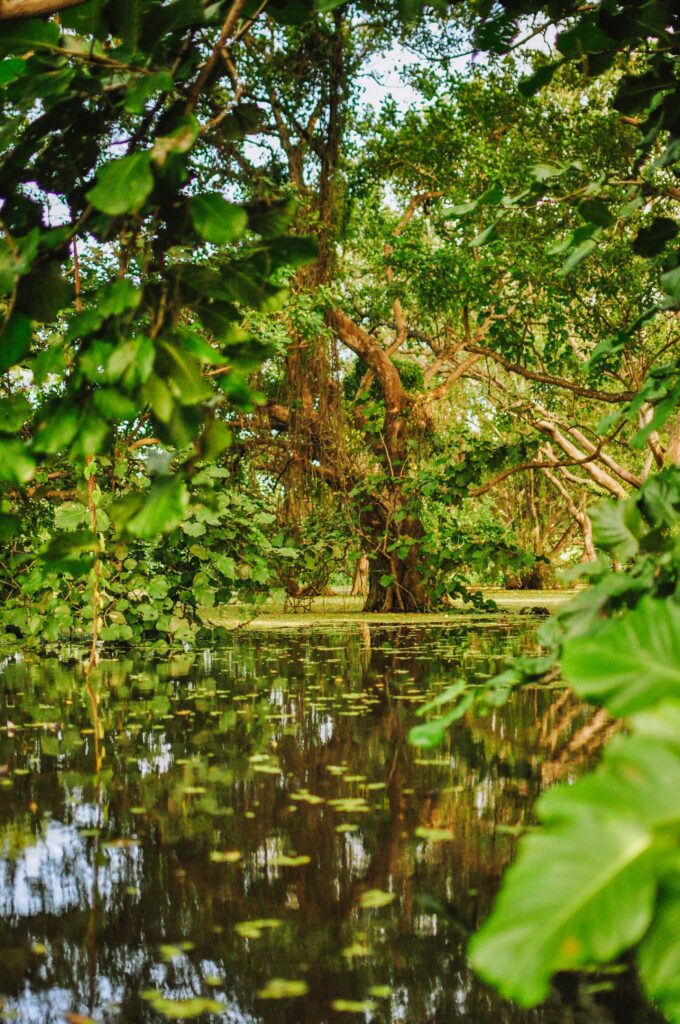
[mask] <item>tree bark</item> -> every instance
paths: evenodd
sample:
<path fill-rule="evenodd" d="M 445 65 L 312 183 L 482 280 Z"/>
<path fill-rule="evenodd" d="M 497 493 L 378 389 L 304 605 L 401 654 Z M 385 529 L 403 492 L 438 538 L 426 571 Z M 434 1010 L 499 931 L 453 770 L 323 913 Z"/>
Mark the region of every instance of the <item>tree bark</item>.
<path fill-rule="evenodd" d="M 397 368 L 385 350 L 360 326 L 336 307 L 327 313 L 327 322 L 341 342 L 358 356 L 373 374 L 380 387 L 385 409 L 381 437 L 375 448 L 375 457 L 383 466 L 386 482 L 378 500 L 373 501 L 360 517 L 364 536 L 369 538 L 369 588 L 364 610 L 368 612 L 416 612 L 426 610 L 428 603 L 423 579 L 421 551 L 424 528 L 412 511 L 409 515 L 403 486 L 409 454 L 408 441 L 413 432 L 413 410 Z M 394 552 L 401 544 L 408 547 L 408 553 L 402 558 Z"/>
<path fill-rule="evenodd" d="M 369 560 L 365 554 L 362 554 L 355 567 L 354 578 L 350 596 L 355 597 L 360 596 L 366 598 L 368 594 Z"/>
<path fill-rule="evenodd" d="M 421 612 L 429 608 L 422 577 L 420 543 L 424 533 L 422 525 L 416 518 L 408 517 L 400 525 L 400 537 L 411 541 L 407 555 L 402 558 L 393 553 L 386 552 L 384 546 L 378 547 L 369 553 L 368 592 L 363 611 L 368 612 Z"/>

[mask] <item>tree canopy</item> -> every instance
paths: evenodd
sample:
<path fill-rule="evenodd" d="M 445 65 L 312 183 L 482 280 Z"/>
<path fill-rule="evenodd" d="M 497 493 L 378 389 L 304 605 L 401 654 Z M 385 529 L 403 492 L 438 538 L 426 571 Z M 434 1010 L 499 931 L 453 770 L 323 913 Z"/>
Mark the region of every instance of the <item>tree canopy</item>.
<path fill-rule="evenodd" d="M 680 752 L 677 716 L 680 477 L 679 359 L 680 14 L 671 0 L 448 2 L 310 0 L 0 0 L 0 510 L 2 626 L 6 638 L 37 647 L 87 641 L 93 665 L 102 643 L 152 642 L 159 650 L 221 636 L 220 609 L 237 606 L 244 618 L 276 592 L 294 607 L 340 583 L 364 592 L 367 612 L 421 612 L 461 601 L 489 607 L 481 587 L 587 583 L 539 632 L 545 655 L 520 661 L 474 695 L 491 708 L 522 682 L 564 677 L 582 695 L 630 724 L 595 773 L 541 801 L 542 829 L 525 840 L 493 916 L 471 946 L 472 961 L 485 977 L 527 1006 L 544 998 L 553 972 L 611 958 L 635 946 L 645 986 L 671 1020 L 679 1020 L 675 789 Z M 472 699 L 455 686 L 413 732 L 414 743 L 432 746 Z M 398 54 L 408 98 L 368 102 L 366 77 Z M 518 951 L 534 951 L 518 972 Z"/>

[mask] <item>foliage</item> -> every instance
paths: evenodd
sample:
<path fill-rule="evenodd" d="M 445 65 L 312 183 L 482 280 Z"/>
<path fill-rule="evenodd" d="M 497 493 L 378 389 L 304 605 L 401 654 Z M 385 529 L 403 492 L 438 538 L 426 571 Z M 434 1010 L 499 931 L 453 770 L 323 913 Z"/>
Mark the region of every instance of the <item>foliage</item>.
<path fill-rule="evenodd" d="M 628 723 L 629 734 L 612 741 L 599 768 L 573 786 L 559 787 L 542 797 L 537 808 L 542 827 L 522 840 L 516 864 L 509 870 L 492 916 L 473 940 L 470 951 L 473 965 L 507 996 L 529 1007 L 546 998 L 551 976 L 558 971 L 607 962 L 634 946 L 646 990 L 672 1021 L 678 1020 L 677 990 L 663 964 L 676 963 L 678 937 L 669 935 L 669 923 L 678 912 L 676 886 L 678 848 L 676 779 L 680 768 L 680 684 L 678 638 L 680 634 L 680 559 L 676 534 L 680 518 L 680 471 L 674 468 L 657 475 L 627 501 L 602 503 L 591 512 L 596 540 L 603 550 L 597 562 L 578 568 L 589 577 L 590 587 L 557 611 L 538 631 L 548 653 L 540 657 L 516 659 L 511 667 L 476 690 L 456 682 L 418 713 L 439 716 L 411 729 L 411 743 L 429 748 L 441 743 L 450 725 L 464 715 L 474 700 L 491 708 L 507 698 L 511 688 L 536 679 L 557 667 L 581 698 L 599 704 Z M 624 570 L 615 571 L 606 554 L 626 561 Z M 658 961 L 660 940 L 665 943 L 663 956 Z"/>
<path fill-rule="evenodd" d="M 0 624 L 26 647 L 86 640 L 92 627 L 93 591 L 97 585 L 101 641 L 116 643 L 152 643 L 158 648 L 189 643 L 210 635 L 219 621 L 212 610 L 217 606 L 235 605 L 246 619 L 268 594 L 283 564 L 296 558 L 297 552 L 280 544 L 270 531 L 276 517 L 261 502 L 226 484 L 232 471 L 214 465 L 202 466 L 191 480 L 190 507 L 182 513 L 181 527 L 159 539 L 143 535 L 123 540 L 117 537 L 110 513 L 117 500 L 115 490 L 97 488 L 95 495 L 99 550 L 93 551 L 87 527 L 90 523 L 86 482 L 74 491 L 74 498 L 45 513 L 41 526 L 13 538 L 5 556 L 4 599 Z M 174 476 L 152 482 L 144 472 L 134 472 L 141 493 L 154 487 L 176 487 Z M 96 468 L 100 481 L 111 468 L 108 458 L 100 456 Z M 131 471 L 132 466 L 113 466 L 112 482 Z"/>

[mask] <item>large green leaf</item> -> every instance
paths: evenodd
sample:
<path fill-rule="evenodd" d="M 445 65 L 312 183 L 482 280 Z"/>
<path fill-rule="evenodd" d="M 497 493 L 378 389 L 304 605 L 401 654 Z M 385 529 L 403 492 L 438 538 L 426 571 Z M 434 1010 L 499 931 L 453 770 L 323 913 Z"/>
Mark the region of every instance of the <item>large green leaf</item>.
<path fill-rule="evenodd" d="M 241 207 L 226 200 L 219 194 L 204 194 L 193 197 L 190 202 L 190 212 L 194 226 L 201 237 L 214 244 L 221 245 L 235 240 L 242 235 L 247 225 L 247 214 Z"/>
<path fill-rule="evenodd" d="M 155 482 L 147 493 L 126 496 L 112 510 L 113 518 L 125 533 L 141 539 L 151 539 L 175 529 L 183 519 L 187 509 L 189 499 L 186 485 L 181 477 L 168 477 Z"/>
<path fill-rule="evenodd" d="M 537 808 L 544 827 L 523 839 L 516 865 L 509 871 L 491 917 L 471 944 L 472 964 L 507 996 L 530 1006 L 546 998 L 550 976 L 560 970 L 609 960 L 642 940 L 638 957 L 646 987 L 674 1021 L 680 1020 L 680 989 L 676 972 L 679 962 L 677 882 L 667 883 L 677 875 L 677 829 L 680 822 L 680 745 L 678 741 L 680 706 L 678 702 L 641 715 L 634 721 L 638 731 L 633 736 L 617 737 L 611 744 L 600 768 L 571 787 L 561 786 L 543 795 Z M 658 886 L 663 887 L 660 909 L 655 911 Z"/>
<path fill-rule="evenodd" d="M 647 992 L 671 1021 L 680 1021 L 680 889 L 676 881 L 663 889 L 655 918 L 639 949 L 637 958 L 643 983 Z"/>
<path fill-rule="evenodd" d="M 23 484 L 31 480 L 35 473 L 35 462 L 28 452 L 26 445 L 20 440 L 0 439 L 0 481 Z"/>
<path fill-rule="evenodd" d="M 653 834 L 634 821 L 607 814 L 605 808 L 593 807 L 591 815 L 569 819 L 569 789 L 560 790 L 563 820 L 524 838 L 517 860 L 507 874 L 491 918 L 473 940 L 470 949 L 471 963 L 484 979 L 496 985 L 504 995 L 528 1007 L 546 999 L 552 974 L 594 961 L 606 962 L 640 939 L 652 918 L 655 887 L 651 853 Z"/>
<path fill-rule="evenodd" d="M 561 661 L 564 676 L 582 697 L 602 703 L 615 714 L 626 715 L 654 705 L 665 699 L 680 696 L 680 608 L 674 601 L 645 599 L 636 609 L 606 623 L 596 633 L 568 640 Z"/>
<path fill-rule="evenodd" d="M 641 516 L 634 501 L 617 501 L 605 500 L 588 510 L 589 517 L 592 523 L 594 539 L 598 546 L 614 552 L 622 559 L 632 558 L 638 552 L 641 527 Z"/>
<path fill-rule="evenodd" d="M 112 216 L 135 212 L 141 208 L 154 187 L 154 180 L 150 165 L 150 156 L 148 152 L 142 152 L 111 161 L 99 169 L 95 186 L 87 192 L 87 198 L 97 209 Z"/>
<path fill-rule="evenodd" d="M 20 313 L 14 313 L 0 331 L 0 373 L 19 362 L 27 353 L 31 346 L 33 338 L 33 327 L 30 318 Z"/>
<path fill-rule="evenodd" d="M 59 43 L 60 32 L 58 24 L 52 23 L 47 24 L 36 18 L 23 22 L 15 22 L 3 26 L 0 41 L 0 55 L 14 53 L 21 55 L 25 52 L 32 49 L 54 49 Z"/>

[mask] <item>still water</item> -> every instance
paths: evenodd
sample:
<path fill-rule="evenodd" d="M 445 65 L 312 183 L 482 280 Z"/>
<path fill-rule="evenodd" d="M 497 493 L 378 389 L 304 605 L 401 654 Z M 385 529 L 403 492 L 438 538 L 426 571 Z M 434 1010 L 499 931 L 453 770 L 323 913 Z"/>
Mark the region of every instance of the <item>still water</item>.
<path fill-rule="evenodd" d="M 417 707 L 459 676 L 479 680 L 500 669 L 509 654 L 533 649 L 532 628 L 510 619 L 439 626 L 335 626 L 319 629 L 239 632 L 218 649 L 158 659 L 139 655 L 103 661 L 93 678 L 102 730 L 99 774 L 84 671 L 77 659 L 8 658 L 0 674 L 0 1018 L 29 1024 L 161 1022 L 176 1018 L 235 1024 L 340 1024 L 344 1021 L 411 1024 L 640 1024 L 653 1018 L 639 1001 L 633 980 L 571 979 L 539 1010 L 523 1011 L 499 999 L 473 976 L 464 960 L 466 937 L 487 914 L 502 873 L 513 854 L 517 826 L 531 824 L 534 801 L 544 786 L 576 776 L 596 755 L 609 724 L 559 689 L 522 691 L 505 707 L 465 718 L 434 753 L 415 750 L 406 741 Z"/>

